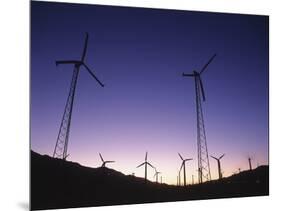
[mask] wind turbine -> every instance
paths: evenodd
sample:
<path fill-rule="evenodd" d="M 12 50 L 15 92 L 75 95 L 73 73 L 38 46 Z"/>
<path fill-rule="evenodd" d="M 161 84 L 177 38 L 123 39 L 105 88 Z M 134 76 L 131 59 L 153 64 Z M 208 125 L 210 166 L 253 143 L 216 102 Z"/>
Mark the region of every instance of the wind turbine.
<path fill-rule="evenodd" d="M 186 186 L 186 173 L 185 162 L 188 161 L 192 160 L 192 158 L 188 159 L 183 159 L 183 158 L 180 154 L 179 152 L 178 154 L 180 158 L 181 158 L 182 162 L 180 169 L 180 172 L 183 167 L 184 177 L 184 186 Z"/>
<path fill-rule="evenodd" d="M 103 87 L 104 87 L 104 85 L 95 75 L 91 70 L 85 63 L 85 58 L 87 50 L 88 42 L 88 33 L 86 33 L 86 36 L 83 50 L 82 55 L 80 60 L 66 60 L 56 61 L 56 65 L 65 64 L 69 64 L 74 65 L 74 69 L 73 73 L 72 78 L 70 89 L 65 107 L 64 112 L 60 126 L 55 147 L 53 154 L 53 157 L 64 159 L 65 161 L 68 155 L 67 152 L 69 137 L 71 122 L 72 113 L 76 87 L 78 76 L 80 71 L 80 67 L 83 66 L 94 79 Z"/>
<path fill-rule="evenodd" d="M 226 155 L 224 154 L 222 155 L 218 158 L 217 158 L 213 156 L 210 156 L 217 161 L 218 167 L 218 171 L 219 179 L 222 179 L 221 165 L 220 160 Z"/>
<path fill-rule="evenodd" d="M 210 178 L 211 181 L 211 176 L 210 169 L 208 151 L 207 144 L 203 114 L 201 102 L 201 95 L 203 99 L 204 102 L 205 100 L 205 94 L 202 81 L 201 78 L 202 73 L 205 71 L 208 66 L 212 61 L 215 58 L 216 54 L 214 54 L 198 73 L 195 69 L 192 74 L 187 74 L 183 73 L 182 76 L 185 77 L 193 77 L 195 82 L 196 105 L 197 123 L 197 144 L 198 164 L 198 168 L 199 172 L 198 173 L 199 183 L 202 183 L 204 178 L 207 182 Z"/>
<path fill-rule="evenodd" d="M 147 165 L 148 165 L 154 169 L 156 168 L 151 164 L 148 162 L 147 161 L 147 153 L 148 155 L 147 151 L 145 157 L 145 162 L 137 166 L 136 168 L 138 168 L 144 165 L 145 167 L 145 183 L 147 180 Z"/>
<path fill-rule="evenodd" d="M 156 177 L 156 183 L 158 183 L 158 175 L 162 173 L 160 172 L 158 172 L 155 167 L 155 172 L 154 177 Z"/>
<path fill-rule="evenodd" d="M 252 157 L 248 156 L 249 169 L 252 170 L 252 165 L 251 160 L 252 162 Z"/>
<path fill-rule="evenodd" d="M 102 156 L 100 152 L 99 155 L 101 159 L 102 163 L 101 167 L 106 167 L 104 166 L 108 163 L 112 163 L 116 161 L 104 161 L 103 157 Z"/>

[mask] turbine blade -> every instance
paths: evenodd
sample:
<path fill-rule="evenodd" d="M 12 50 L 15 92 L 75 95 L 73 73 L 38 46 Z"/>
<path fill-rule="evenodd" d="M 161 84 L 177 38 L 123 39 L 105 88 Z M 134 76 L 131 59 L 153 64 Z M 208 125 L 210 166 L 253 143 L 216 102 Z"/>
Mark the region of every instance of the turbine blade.
<path fill-rule="evenodd" d="M 219 159 L 223 158 L 225 155 L 224 153 L 223 155 L 219 157 Z"/>
<path fill-rule="evenodd" d="M 77 60 L 58 60 L 60 61 L 56 61 L 56 66 L 60 65 L 61 64 L 75 64 L 73 65 L 78 64 L 82 64 L 82 62 Z"/>
<path fill-rule="evenodd" d="M 182 156 L 181 156 L 179 152 L 178 154 L 182 161 L 183 160 L 184 160 Z"/>
<path fill-rule="evenodd" d="M 103 87 L 104 87 L 104 83 L 103 85 L 102 83 L 93 73 L 88 66 L 84 63 L 83 64 L 84 66 L 96 81 Z"/>
<path fill-rule="evenodd" d="M 213 159 L 218 160 L 216 157 L 212 156 L 211 156 Z"/>
<path fill-rule="evenodd" d="M 183 161 L 189 161 L 194 159 L 191 158 L 190 159 L 186 159 Z"/>
<path fill-rule="evenodd" d="M 185 162 L 182 162 L 182 164 L 179 171 L 180 173 L 183 167 L 184 163 Z"/>
<path fill-rule="evenodd" d="M 104 161 L 107 163 L 112 163 L 116 161 L 114 161 Z"/>
<path fill-rule="evenodd" d="M 138 168 L 145 164 L 145 162 L 141 164 L 136 167 L 137 168 Z"/>
<path fill-rule="evenodd" d="M 203 99 L 203 101 L 207 100 L 205 98 L 205 94 L 203 84 L 200 76 L 199 74 L 199 79 L 201 91 Z"/>
<path fill-rule="evenodd" d="M 215 57 L 217 55 L 215 54 L 214 54 L 205 65 L 204 65 L 199 74 L 202 74 L 203 72 L 212 61 Z"/>
<path fill-rule="evenodd" d="M 194 77 L 196 75 L 192 74 L 188 74 L 182 73 L 182 76 L 185 77 Z"/>
<path fill-rule="evenodd" d="M 81 60 L 83 62 L 85 58 L 86 53 L 88 44 L 88 33 L 86 33 L 86 36 L 84 46 L 83 52 Z"/>
<path fill-rule="evenodd" d="M 100 159 L 101 157 L 102 162 L 104 162 L 104 160 L 101 154 L 99 152 Z"/>
<path fill-rule="evenodd" d="M 148 162 L 145 162 L 153 168 L 156 168 Z"/>

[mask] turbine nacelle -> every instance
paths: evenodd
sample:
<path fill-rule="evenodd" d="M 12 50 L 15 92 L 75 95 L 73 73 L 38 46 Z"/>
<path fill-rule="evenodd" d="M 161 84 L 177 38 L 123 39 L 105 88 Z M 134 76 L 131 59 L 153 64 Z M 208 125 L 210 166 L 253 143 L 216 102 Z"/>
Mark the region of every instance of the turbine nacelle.
<path fill-rule="evenodd" d="M 199 74 L 198 72 L 194 70 L 193 72 L 194 76 L 200 76 L 200 72 Z"/>

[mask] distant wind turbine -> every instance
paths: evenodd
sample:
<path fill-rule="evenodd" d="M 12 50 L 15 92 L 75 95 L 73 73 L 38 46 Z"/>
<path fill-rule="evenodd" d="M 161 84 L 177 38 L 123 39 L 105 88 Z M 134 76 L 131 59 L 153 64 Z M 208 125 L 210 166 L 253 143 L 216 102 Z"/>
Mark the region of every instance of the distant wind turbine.
<path fill-rule="evenodd" d="M 192 158 L 188 159 L 183 159 L 183 158 L 180 154 L 179 152 L 178 154 L 180 158 L 181 158 L 182 162 L 180 169 L 180 172 L 183 167 L 184 177 L 184 186 L 186 186 L 186 173 L 185 162 L 188 161 L 192 160 Z"/>
<path fill-rule="evenodd" d="M 112 163 L 116 161 L 104 161 L 104 160 L 101 154 L 99 152 L 100 159 L 101 157 L 102 165 L 101 167 L 106 167 L 104 166 L 108 163 Z"/>
<path fill-rule="evenodd" d="M 144 165 L 145 167 L 145 183 L 147 180 L 147 166 L 148 164 L 151 168 L 155 169 L 153 165 L 148 162 L 147 161 L 147 153 L 148 155 L 147 151 L 145 157 L 145 162 L 144 162 L 136 167 L 137 168 L 138 168 Z"/>
<path fill-rule="evenodd" d="M 251 160 L 252 162 L 252 157 L 248 156 L 249 169 L 252 170 L 252 165 Z"/>
<path fill-rule="evenodd" d="M 222 175 L 221 166 L 220 160 L 226 155 L 224 154 L 222 155 L 218 158 L 217 158 L 213 156 L 210 156 L 217 161 L 218 167 L 218 171 L 219 179 L 222 179 Z"/>
<path fill-rule="evenodd" d="M 158 175 L 162 173 L 160 172 L 158 172 L 155 167 L 155 172 L 154 177 L 156 177 L 156 183 L 158 183 Z"/>

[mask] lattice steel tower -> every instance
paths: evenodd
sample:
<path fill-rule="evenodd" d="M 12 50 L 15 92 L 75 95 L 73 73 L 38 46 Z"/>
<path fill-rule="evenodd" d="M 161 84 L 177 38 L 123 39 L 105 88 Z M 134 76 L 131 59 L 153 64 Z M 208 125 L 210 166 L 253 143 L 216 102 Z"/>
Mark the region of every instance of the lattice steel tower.
<path fill-rule="evenodd" d="M 201 102 L 206 100 L 205 99 L 205 94 L 202 81 L 201 79 L 201 75 L 214 58 L 216 55 L 215 53 L 210 59 L 204 66 L 201 70 L 200 72 L 194 71 L 193 70 L 193 74 L 187 74 L 183 73 L 182 75 L 185 77 L 194 77 L 195 83 L 196 104 L 197 124 L 197 146 L 198 166 L 198 182 L 201 183 L 205 181 L 211 180 L 211 174 L 210 170 L 209 159 L 205 129 L 203 114 Z"/>
<path fill-rule="evenodd" d="M 101 83 L 99 79 L 98 79 L 84 62 L 85 57 L 87 49 L 88 41 L 88 33 L 86 33 L 86 35 L 84 47 L 82 55 L 81 60 L 70 60 L 56 61 L 56 65 L 63 64 L 70 64 L 74 65 L 74 69 L 72 77 L 71 85 L 66 104 L 62 119 L 59 130 L 55 147 L 53 154 L 53 157 L 60 158 L 64 160 L 66 159 L 69 154 L 67 154 L 67 152 L 69 137 L 71 122 L 73 106 L 77 81 L 81 65 L 82 67 L 83 65 L 86 69 L 103 88 L 104 86 L 105 85 Z"/>

